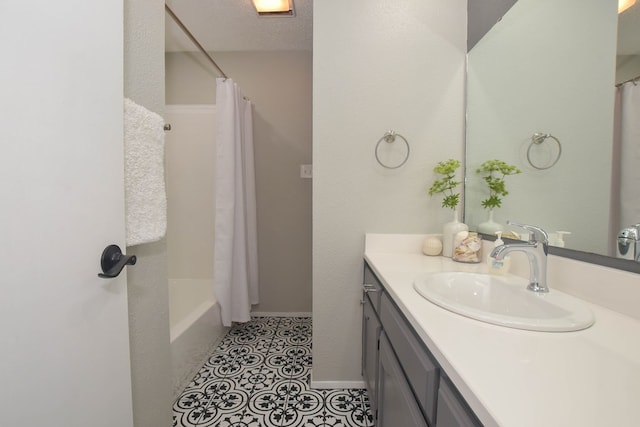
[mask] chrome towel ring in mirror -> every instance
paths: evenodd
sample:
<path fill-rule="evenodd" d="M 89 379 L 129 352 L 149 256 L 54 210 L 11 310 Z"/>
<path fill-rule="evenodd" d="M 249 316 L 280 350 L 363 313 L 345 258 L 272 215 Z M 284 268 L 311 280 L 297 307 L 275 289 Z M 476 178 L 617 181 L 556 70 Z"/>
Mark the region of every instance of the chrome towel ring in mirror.
<path fill-rule="evenodd" d="M 554 135 L 537 132 L 531 136 L 531 142 L 528 147 L 527 152 L 527 159 L 530 165 L 536 169 L 540 170 L 544 170 L 548 169 L 552 167 L 557 163 L 560 158 L 562 151 L 562 147 L 560 142 Z M 545 166 L 541 166 L 534 164 L 531 158 L 531 151 L 534 146 L 539 146 L 550 137 L 552 139 L 556 142 L 558 149 L 557 155 L 556 155 L 554 160 L 549 164 Z"/>
<path fill-rule="evenodd" d="M 385 133 L 378 141 L 375 148 L 375 156 L 378 163 L 385 168 L 390 169 L 396 169 L 401 167 L 408 161 L 410 153 L 410 147 L 407 140 L 401 135 L 392 130 Z M 396 137 L 400 137 L 406 146 L 406 155 L 402 161 L 399 164 L 390 166 L 386 164 L 380 159 L 379 152 L 380 145 L 383 141 L 390 144 L 396 141 Z"/>

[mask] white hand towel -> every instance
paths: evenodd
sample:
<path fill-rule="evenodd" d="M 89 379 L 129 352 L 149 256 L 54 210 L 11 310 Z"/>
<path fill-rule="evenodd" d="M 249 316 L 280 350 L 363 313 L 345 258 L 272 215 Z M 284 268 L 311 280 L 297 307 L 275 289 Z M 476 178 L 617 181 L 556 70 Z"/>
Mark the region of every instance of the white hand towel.
<path fill-rule="evenodd" d="M 129 99 L 124 99 L 124 136 L 125 158 L 125 192 L 126 214 L 126 244 L 130 246 L 157 241 L 164 237 L 167 223 L 166 214 L 167 208 L 164 166 L 164 121 L 161 116 L 137 104 Z"/>

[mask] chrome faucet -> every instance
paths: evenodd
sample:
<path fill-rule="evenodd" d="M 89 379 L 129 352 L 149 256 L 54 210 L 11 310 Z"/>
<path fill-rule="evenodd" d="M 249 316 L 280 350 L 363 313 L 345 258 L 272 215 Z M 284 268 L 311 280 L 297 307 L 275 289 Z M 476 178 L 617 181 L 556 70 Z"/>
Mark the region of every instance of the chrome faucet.
<path fill-rule="evenodd" d="M 541 228 L 535 226 L 507 221 L 508 224 L 520 227 L 530 232 L 529 241 L 520 243 L 510 243 L 499 246 L 493 249 L 490 256 L 498 260 L 502 260 L 505 256 L 511 252 L 518 251 L 524 252 L 528 256 L 530 268 L 530 282 L 527 289 L 536 292 L 545 293 L 549 291 L 546 283 L 547 269 L 548 241 L 548 234 Z"/>
<path fill-rule="evenodd" d="M 640 224 L 636 224 L 622 229 L 617 236 L 617 256 L 621 258 L 635 260 L 636 262 L 640 260 Z"/>

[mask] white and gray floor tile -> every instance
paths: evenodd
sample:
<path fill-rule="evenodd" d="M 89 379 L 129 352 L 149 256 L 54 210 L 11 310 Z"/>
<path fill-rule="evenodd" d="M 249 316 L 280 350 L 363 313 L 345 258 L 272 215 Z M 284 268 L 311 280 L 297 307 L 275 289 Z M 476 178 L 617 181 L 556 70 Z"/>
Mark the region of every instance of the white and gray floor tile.
<path fill-rule="evenodd" d="M 311 365 L 311 318 L 258 317 L 247 323 L 235 325 L 225 337 L 199 372 L 175 402 L 173 408 L 173 427 L 205 426 L 244 427 L 368 427 L 373 425 L 366 391 L 362 389 L 313 390 L 309 388 Z"/>

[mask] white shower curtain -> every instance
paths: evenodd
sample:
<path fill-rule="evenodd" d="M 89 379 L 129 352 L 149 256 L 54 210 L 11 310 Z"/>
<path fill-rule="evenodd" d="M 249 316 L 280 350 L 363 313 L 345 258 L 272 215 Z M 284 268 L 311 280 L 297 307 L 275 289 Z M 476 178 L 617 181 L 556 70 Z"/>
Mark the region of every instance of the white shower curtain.
<path fill-rule="evenodd" d="M 619 131 L 620 155 L 620 228 L 640 223 L 640 85 L 636 82 L 627 82 L 620 87 Z"/>
<path fill-rule="evenodd" d="M 250 102 L 243 97 L 233 80 L 218 78 L 217 82 L 216 109 L 216 199 L 214 255 L 214 293 L 221 307 L 222 321 L 225 326 L 230 326 L 232 322 L 246 322 L 250 320 L 251 304 L 258 304 L 258 278 L 256 214 L 252 116 L 252 107 Z"/>

